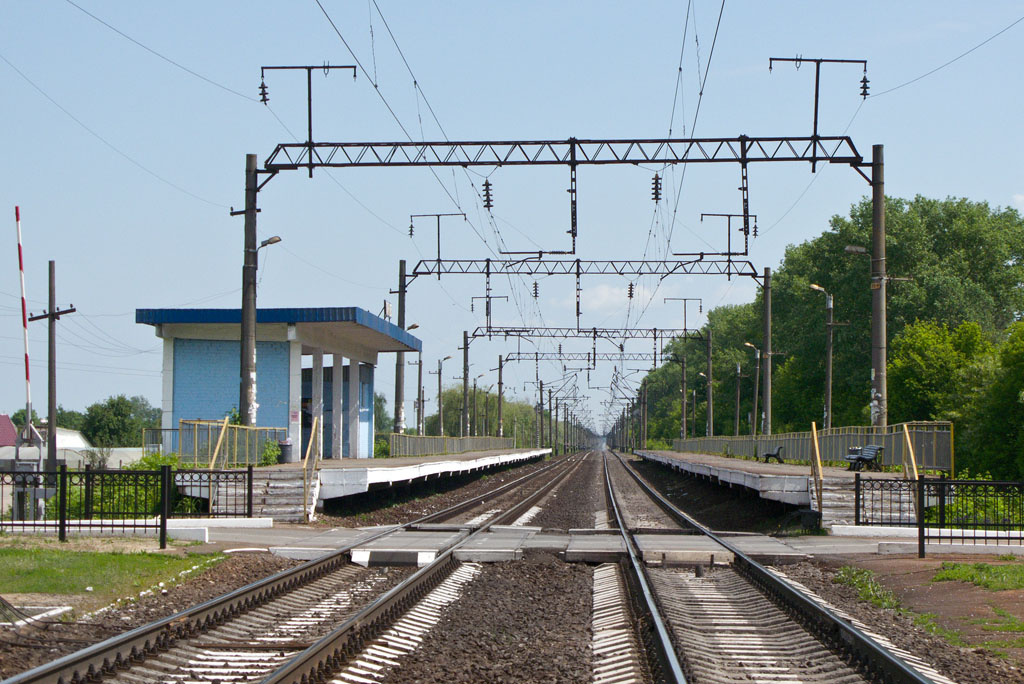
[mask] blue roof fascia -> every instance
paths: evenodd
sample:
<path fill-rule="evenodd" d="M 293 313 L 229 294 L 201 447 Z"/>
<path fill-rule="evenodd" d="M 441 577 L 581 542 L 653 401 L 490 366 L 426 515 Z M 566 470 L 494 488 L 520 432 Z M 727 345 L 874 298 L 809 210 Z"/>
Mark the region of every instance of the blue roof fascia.
<path fill-rule="evenodd" d="M 401 328 L 358 307 L 325 307 L 323 308 L 274 308 L 257 310 L 257 323 L 312 323 L 353 322 L 376 331 L 400 342 L 418 351 L 422 351 L 422 341 Z M 152 325 L 169 324 L 241 324 L 241 309 L 136 309 L 136 323 Z"/>

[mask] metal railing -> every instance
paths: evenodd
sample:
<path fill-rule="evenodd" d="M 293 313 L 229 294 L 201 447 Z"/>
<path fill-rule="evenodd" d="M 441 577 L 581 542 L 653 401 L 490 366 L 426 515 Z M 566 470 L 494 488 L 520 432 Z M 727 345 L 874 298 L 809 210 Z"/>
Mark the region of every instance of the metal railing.
<path fill-rule="evenodd" d="M 885 447 L 881 457 L 882 465 L 897 466 L 908 464 L 912 451 L 915 468 L 952 472 L 954 464 L 954 443 L 952 422 L 909 422 L 884 427 L 856 426 L 834 428 L 817 431 L 821 462 L 846 465 L 844 457 L 850 447 L 876 444 Z M 705 453 L 749 457 L 757 457 L 779 446 L 783 447 L 783 457 L 786 461 L 809 464 L 813 461 L 813 438 L 810 431 L 769 435 L 700 437 L 673 440 L 673 450 L 681 452 Z"/>
<path fill-rule="evenodd" d="M 316 476 L 321 455 L 321 433 L 317 428 L 321 416 L 315 416 L 313 422 L 306 452 L 303 462 L 303 513 L 305 522 L 311 522 L 312 512 L 310 508 L 310 489 L 312 485 L 312 479 Z"/>
<path fill-rule="evenodd" d="M 405 435 L 394 433 L 389 435 L 389 457 L 408 456 L 419 456 L 449 454 L 457 454 L 475 451 L 483 451 L 495 449 L 509 449 L 514 447 L 514 439 L 510 437 L 449 437 Z"/>
<path fill-rule="evenodd" d="M 179 420 L 179 428 L 169 429 L 146 428 L 143 432 L 143 455 L 155 453 L 176 453 L 183 465 L 198 467 L 221 468 L 234 468 L 249 465 L 259 465 L 269 444 L 276 445 L 288 437 L 287 428 L 265 427 L 254 427 L 230 424 L 227 419 L 217 421 L 201 420 Z"/>
<path fill-rule="evenodd" d="M 70 472 L 64 465 L 56 471 L 0 471 L 0 531 L 8 533 L 56 534 L 61 541 L 66 541 L 69 530 L 80 534 L 121 535 L 128 533 L 158 533 L 161 548 L 166 548 L 167 519 L 174 517 L 252 517 L 253 469 L 226 471 L 192 470 L 174 470 L 169 466 L 162 466 L 160 470 L 111 470 L 86 468 Z"/>
<path fill-rule="evenodd" d="M 915 480 L 863 478 L 855 476 L 855 525 L 918 527 L 919 556 L 924 557 L 926 543 L 946 543 L 1000 545 L 1024 545 L 1024 482 L 919 478 Z"/>

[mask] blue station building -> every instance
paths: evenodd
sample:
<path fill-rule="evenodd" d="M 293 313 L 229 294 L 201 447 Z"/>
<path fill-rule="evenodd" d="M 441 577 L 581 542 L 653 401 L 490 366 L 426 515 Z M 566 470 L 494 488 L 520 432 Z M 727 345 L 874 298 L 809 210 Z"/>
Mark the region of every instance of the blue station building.
<path fill-rule="evenodd" d="M 256 426 L 286 428 L 294 449 L 306 450 L 314 417 L 319 416 L 317 438 L 322 440 L 324 458 L 367 458 L 373 456 L 374 422 L 374 372 L 380 353 L 422 351 L 422 341 L 397 326 L 358 307 L 258 309 L 256 331 Z M 136 323 L 152 325 L 163 342 L 162 385 L 162 428 L 177 428 L 180 420 L 221 420 L 239 405 L 241 309 L 136 309 Z M 334 382 L 340 376 L 338 391 Z"/>

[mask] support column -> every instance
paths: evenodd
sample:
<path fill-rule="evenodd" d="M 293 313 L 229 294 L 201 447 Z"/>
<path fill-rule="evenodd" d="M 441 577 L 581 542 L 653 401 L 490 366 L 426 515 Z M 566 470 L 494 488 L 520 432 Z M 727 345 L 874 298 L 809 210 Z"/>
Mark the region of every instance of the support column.
<path fill-rule="evenodd" d="M 245 170 L 244 247 L 241 323 L 240 384 L 239 412 L 242 425 L 255 426 L 257 410 L 256 397 L 256 298 L 257 262 L 257 154 L 247 154 Z"/>
<path fill-rule="evenodd" d="M 706 365 L 706 391 L 707 403 L 706 420 L 706 435 L 710 437 L 714 435 L 713 409 L 713 375 L 712 352 L 712 331 L 710 325 L 707 326 L 707 347 L 706 352 L 707 356 Z"/>
<path fill-rule="evenodd" d="M 498 367 L 498 398 L 497 411 L 498 431 L 497 433 L 498 437 L 503 437 L 503 357 L 499 354 Z"/>
<path fill-rule="evenodd" d="M 681 412 L 680 439 L 686 439 L 688 435 L 687 426 L 687 388 L 686 365 L 686 359 L 684 355 L 681 359 Z"/>
<path fill-rule="evenodd" d="M 420 436 L 424 435 L 424 405 L 423 370 L 422 352 L 418 353 L 417 372 L 417 395 L 416 434 Z"/>
<path fill-rule="evenodd" d="M 396 359 L 394 405 L 394 433 L 404 434 L 405 428 L 405 401 L 404 397 L 405 365 L 404 352 L 396 352 Z M 397 317 L 397 326 L 405 331 L 406 277 L 406 260 L 399 260 L 399 283 L 397 293 L 398 298 Z"/>
<path fill-rule="evenodd" d="M 825 389 L 825 403 L 823 427 L 826 430 L 830 429 L 832 424 L 832 373 L 833 339 L 834 326 L 833 321 L 833 297 L 830 293 L 826 293 L 826 328 L 827 332 L 826 345 L 826 366 Z"/>
<path fill-rule="evenodd" d="M 343 374 L 344 362 L 342 354 L 334 353 L 332 357 L 332 394 L 331 398 L 332 412 L 332 425 L 331 456 L 335 459 L 342 459 L 343 451 L 344 397 Z"/>
<path fill-rule="evenodd" d="M 763 315 L 764 321 L 764 338 L 762 348 L 764 376 L 763 380 L 762 395 L 763 412 L 762 417 L 762 435 L 772 435 L 772 313 L 771 290 L 771 270 L 768 266 L 764 268 L 763 299 L 764 311 Z"/>
<path fill-rule="evenodd" d="M 348 429 L 348 457 L 353 458 L 361 458 L 366 457 L 359 436 L 359 362 L 355 359 L 350 358 L 347 366 L 348 374 L 347 398 L 348 404 L 345 419 Z"/>
<path fill-rule="evenodd" d="M 553 405 L 553 392 L 549 387 L 548 392 L 548 436 L 549 446 L 554 449 L 556 443 L 554 437 L 554 413 L 552 409 Z"/>
<path fill-rule="evenodd" d="M 872 426 L 887 426 L 887 314 L 886 309 L 887 275 L 885 229 L 885 206 L 884 181 L 883 145 L 872 145 L 872 265 L 870 286 L 872 293 L 872 391 L 870 408 Z"/>
<path fill-rule="evenodd" d="M 469 436 L 469 414 L 468 410 L 469 378 L 469 341 L 468 332 L 464 330 L 463 343 L 463 399 L 462 406 L 460 436 Z"/>
<path fill-rule="evenodd" d="M 322 349 L 314 349 L 312 356 L 311 391 L 312 414 L 317 423 L 317 429 L 310 437 L 315 446 L 314 448 L 319 454 L 323 455 L 323 388 L 324 384 L 323 361 L 324 354 Z"/>

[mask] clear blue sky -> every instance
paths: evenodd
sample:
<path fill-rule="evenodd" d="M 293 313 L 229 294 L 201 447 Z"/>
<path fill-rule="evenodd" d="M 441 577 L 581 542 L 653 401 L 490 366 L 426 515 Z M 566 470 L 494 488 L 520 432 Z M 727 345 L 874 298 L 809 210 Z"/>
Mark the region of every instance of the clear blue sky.
<path fill-rule="evenodd" d="M 363 67 L 355 81 L 346 73 L 314 74 L 314 135 L 319 141 L 470 140 L 662 137 L 810 134 L 814 68 L 767 67 L 769 56 L 867 59 L 873 97 L 861 103 L 858 66 L 824 66 L 820 133 L 849 134 L 865 157 L 873 144 L 885 144 L 887 193 L 898 196 L 960 197 L 1024 209 L 1020 130 L 1023 21 L 952 64 L 910 84 L 1021 19 L 1024 9 L 1018 2 L 724 3 L 718 0 L 682 2 L 321 2 Z M 21 205 L 30 309 L 46 306 L 46 260 L 58 262 L 58 303 L 80 310 L 59 325 L 59 403 L 76 410 L 115 393 L 142 394 L 159 405 L 161 355 L 152 328 L 133 323 L 137 307 L 239 307 L 243 221 L 228 216 L 228 207 L 242 205 L 245 153 L 266 157 L 277 143 L 305 139 L 305 84 L 298 74 L 269 74 L 270 107 L 256 101 L 262 65 L 353 64 L 354 59 L 316 1 L 151 3 L 44 0 L 0 5 L 0 119 L 5 143 L 0 170 L 0 202 L 7 217 L 7 268 L 0 270 L 0 411 L 24 406 L 14 206 Z M 359 306 L 377 313 L 396 282 L 398 259 L 415 260 L 435 255 L 434 232 L 425 224 L 408 238 L 409 215 L 465 210 L 471 222 L 454 221 L 443 228 L 444 257 L 488 257 L 500 238 L 510 250 L 566 247 L 568 170 L 561 167 L 444 171 L 383 169 L 281 174 L 260 193 L 259 234 L 284 238 L 261 253 L 260 306 Z M 581 258 L 632 258 L 723 248 L 723 228 L 698 219 L 701 212 L 739 212 L 737 167 L 669 169 L 666 198 L 657 208 L 650 199 L 651 167 L 586 167 L 579 172 Z M 756 267 L 777 266 L 787 246 L 815 236 L 869 190 L 850 168 L 773 163 L 752 168 L 750 197 L 761 231 L 750 252 Z M 585 279 L 583 326 L 681 327 L 679 305 L 662 297 L 701 297 L 708 307 L 751 300 L 753 282 L 704 277 L 637 282 L 639 297 L 628 307 L 626 278 Z M 460 345 L 462 331 L 483 324 L 482 306 L 470 311 L 470 297 L 484 294 L 482 277 L 416 281 L 410 289 L 408 323 L 419 323 L 428 368 Z M 532 280 L 495 281 L 496 324 L 574 324 L 575 295 L 572 278 L 541 279 L 538 301 L 528 295 Z M 39 322 L 30 331 L 36 410 L 45 413 L 46 324 Z M 472 345 L 472 375 L 494 383 L 496 358 L 509 344 L 478 341 Z M 521 398 L 529 395 L 532 363 L 509 369 L 509 384 Z M 494 184 L 494 223 L 479 206 L 480 184 L 486 174 Z M 381 357 L 377 389 L 392 394 L 393 357 Z M 589 392 L 595 423 L 607 394 Z M 592 373 L 591 385 L 607 385 L 611 365 Z M 446 385 L 462 371 L 454 360 L 446 365 Z M 551 363 L 540 374 L 552 382 L 562 371 Z M 590 343 L 568 341 L 562 347 L 585 352 Z M 626 349 L 647 352 L 651 344 L 637 341 Z"/>

